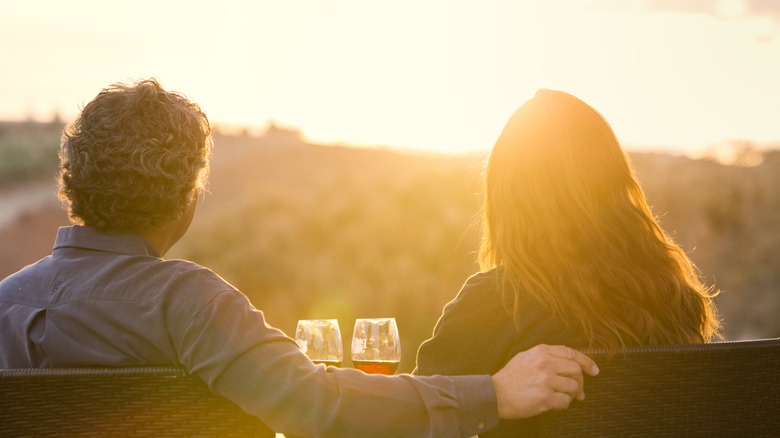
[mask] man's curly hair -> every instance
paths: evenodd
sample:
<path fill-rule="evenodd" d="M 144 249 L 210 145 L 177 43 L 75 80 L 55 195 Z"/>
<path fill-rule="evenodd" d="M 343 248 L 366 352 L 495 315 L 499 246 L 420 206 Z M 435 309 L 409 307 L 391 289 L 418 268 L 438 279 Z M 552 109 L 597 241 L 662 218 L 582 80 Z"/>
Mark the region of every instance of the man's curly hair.
<path fill-rule="evenodd" d="M 208 119 L 199 106 L 180 94 L 164 90 L 154 78 L 128 84 L 116 83 L 104 89 L 84 107 L 77 119 L 64 130 L 60 153 L 59 194 L 73 222 L 112 232 L 141 232 L 151 227 L 163 225 L 180 217 L 185 207 L 206 183 L 212 141 Z"/>

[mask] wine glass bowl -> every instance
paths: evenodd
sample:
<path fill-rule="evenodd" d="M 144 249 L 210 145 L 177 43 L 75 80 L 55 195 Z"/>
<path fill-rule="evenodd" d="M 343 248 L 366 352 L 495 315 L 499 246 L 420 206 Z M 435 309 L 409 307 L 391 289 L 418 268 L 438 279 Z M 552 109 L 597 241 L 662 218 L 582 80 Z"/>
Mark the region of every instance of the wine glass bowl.
<path fill-rule="evenodd" d="M 356 320 L 352 339 L 351 358 L 355 368 L 370 374 L 385 374 L 392 375 L 397 371 L 401 357 L 401 349 L 397 325 L 394 318 L 362 318 Z"/>
<path fill-rule="evenodd" d="M 343 358 L 343 348 L 341 335 L 337 319 L 315 319 L 313 320 L 299 320 L 297 325 L 295 338 L 296 342 L 303 353 L 307 355 L 315 364 L 324 364 L 328 366 L 342 366 Z"/>

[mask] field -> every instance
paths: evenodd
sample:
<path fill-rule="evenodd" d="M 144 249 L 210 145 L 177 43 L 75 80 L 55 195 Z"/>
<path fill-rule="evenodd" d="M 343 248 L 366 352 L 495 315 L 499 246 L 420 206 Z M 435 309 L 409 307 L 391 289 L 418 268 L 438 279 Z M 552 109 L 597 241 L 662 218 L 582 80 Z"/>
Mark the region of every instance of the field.
<path fill-rule="evenodd" d="M 258 308 L 264 311 L 269 322 L 292 334 L 299 318 L 338 318 L 347 346 L 355 317 L 395 316 L 403 339 L 403 360 L 400 371 L 411 372 L 417 345 L 430 335 L 443 305 L 454 297 L 463 281 L 477 271 L 478 222 L 483 154 L 452 156 L 310 144 L 292 132 L 275 130 L 261 137 L 217 135 L 209 195 L 202 199 L 192 229 L 168 256 L 189 259 L 209 267 L 243 291 Z M 708 281 L 724 292 L 718 297 L 727 339 L 780 337 L 780 184 L 780 152 L 770 151 L 744 165 L 721 165 L 717 161 L 659 154 L 632 154 L 632 160 L 654 211 L 661 219 L 662 226 L 688 251 Z M 56 228 L 67 223 L 54 194 L 53 169 L 48 165 L 0 179 L 0 200 L 7 218 L 0 222 L 0 278 L 49 253 Z M 33 195 L 18 196 L 32 186 L 44 201 L 11 206 Z"/>

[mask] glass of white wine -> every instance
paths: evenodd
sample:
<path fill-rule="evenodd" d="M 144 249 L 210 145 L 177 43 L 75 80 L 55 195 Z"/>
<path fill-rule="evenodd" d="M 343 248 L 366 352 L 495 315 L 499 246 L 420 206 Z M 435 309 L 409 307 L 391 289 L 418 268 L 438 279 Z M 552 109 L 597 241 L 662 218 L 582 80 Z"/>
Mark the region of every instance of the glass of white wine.
<path fill-rule="evenodd" d="M 365 318 L 356 320 L 352 339 L 351 358 L 355 368 L 370 374 L 383 374 L 392 375 L 396 373 L 401 359 L 401 349 L 397 325 L 394 318 Z"/>
<path fill-rule="evenodd" d="M 297 325 L 295 339 L 300 349 L 316 364 L 323 364 L 327 366 L 334 366 L 341 367 L 343 362 L 343 348 L 341 335 L 337 319 L 316 319 L 314 320 L 299 320 Z"/>

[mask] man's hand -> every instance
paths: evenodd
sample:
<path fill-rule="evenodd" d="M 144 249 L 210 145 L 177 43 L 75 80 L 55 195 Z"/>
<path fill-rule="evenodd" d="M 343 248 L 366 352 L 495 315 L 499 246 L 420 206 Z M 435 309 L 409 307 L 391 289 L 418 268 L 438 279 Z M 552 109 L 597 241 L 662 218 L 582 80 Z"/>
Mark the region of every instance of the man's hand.
<path fill-rule="evenodd" d="M 570 348 L 563 346 L 538 345 L 532 349 L 519 353 L 508 362 L 505 367 L 492 376 L 497 398 L 499 417 L 505 419 L 526 418 L 551 410 L 566 409 L 574 399 L 581 400 L 585 397 L 583 385 L 583 372 L 593 376 L 597 375 L 599 371 L 595 363 L 587 356 Z"/>

